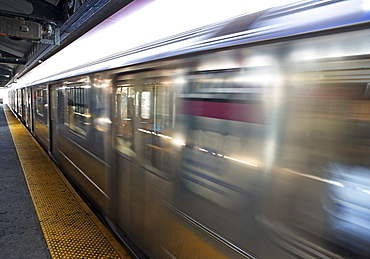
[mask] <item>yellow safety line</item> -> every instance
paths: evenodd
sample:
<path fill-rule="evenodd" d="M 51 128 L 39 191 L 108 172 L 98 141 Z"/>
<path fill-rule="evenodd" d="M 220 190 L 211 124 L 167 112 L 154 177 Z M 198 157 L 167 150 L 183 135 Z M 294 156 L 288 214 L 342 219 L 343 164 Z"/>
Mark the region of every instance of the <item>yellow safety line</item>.
<path fill-rule="evenodd" d="M 18 154 L 35 208 L 52 258 L 130 258 L 121 246 L 92 212 L 75 191 L 49 157 L 33 138 L 24 126 L 14 117 L 9 108 L 4 105 L 4 110 Z"/>

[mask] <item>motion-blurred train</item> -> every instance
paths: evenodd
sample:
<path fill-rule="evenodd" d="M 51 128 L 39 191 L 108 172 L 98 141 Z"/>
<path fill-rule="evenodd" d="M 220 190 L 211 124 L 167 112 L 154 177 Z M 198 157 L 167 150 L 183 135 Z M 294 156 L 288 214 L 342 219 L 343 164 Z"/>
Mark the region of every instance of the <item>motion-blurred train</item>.
<path fill-rule="evenodd" d="M 238 17 L 183 33 L 68 70 L 9 91 L 10 106 L 36 138 L 122 240 L 128 244 L 138 258 L 370 258 L 370 1 L 325 0 L 321 1 L 305 1 Z"/>

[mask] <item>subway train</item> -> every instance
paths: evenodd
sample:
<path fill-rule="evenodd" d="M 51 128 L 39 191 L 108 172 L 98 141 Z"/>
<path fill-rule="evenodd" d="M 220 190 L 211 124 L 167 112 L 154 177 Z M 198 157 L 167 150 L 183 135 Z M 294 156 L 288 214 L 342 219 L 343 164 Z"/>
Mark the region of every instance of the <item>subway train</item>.
<path fill-rule="evenodd" d="M 9 106 L 114 232 L 130 247 L 132 254 L 140 258 L 370 258 L 370 1 L 356 1 L 325 0 L 321 1 L 304 1 L 237 17 L 166 38 L 49 76 L 9 89 Z"/>

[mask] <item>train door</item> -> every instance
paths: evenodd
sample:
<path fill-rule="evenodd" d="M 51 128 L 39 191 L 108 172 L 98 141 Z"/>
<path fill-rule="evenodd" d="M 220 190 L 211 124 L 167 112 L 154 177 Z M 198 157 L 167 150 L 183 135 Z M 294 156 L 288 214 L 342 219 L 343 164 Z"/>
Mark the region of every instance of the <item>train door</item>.
<path fill-rule="evenodd" d="M 49 86 L 49 90 L 50 112 L 49 135 L 50 133 L 49 140 L 50 138 L 49 147 L 50 153 L 55 160 L 57 158 L 58 150 L 58 97 L 58 84 L 54 84 Z"/>
<path fill-rule="evenodd" d="M 169 180 L 174 173 L 169 164 L 176 164 L 174 157 L 175 153 L 173 140 L 175 108 L 174 103 L 175 95 L 170 76 L 159 76 L 167 71 L 157 70 L 156 71 L 121 75 L 117 77 L 115 89 L 115 143 L 116 175 L 117 221 L 120 226 L 134 242 L 138 244 L 146 252 L 151 255 L 158 253 L 160 240 L 152 240 L 156 233 L 160 233 L 163 226 L 162 218 L 158 218 L 161 210 L 163 194 L 168 193 L 171 185 Z M 160 258 L 162 256 L 153 256 Z"/>

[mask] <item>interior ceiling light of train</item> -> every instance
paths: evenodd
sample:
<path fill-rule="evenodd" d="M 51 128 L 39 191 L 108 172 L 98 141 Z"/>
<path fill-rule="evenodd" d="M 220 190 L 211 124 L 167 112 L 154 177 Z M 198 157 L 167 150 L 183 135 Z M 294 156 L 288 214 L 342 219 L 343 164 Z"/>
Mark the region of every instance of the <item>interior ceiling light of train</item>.
<path fill-rule="evenodd" d="M 132 0 L 117 1 L 115 0 L 9 0 L 0 0 L 0 88 L 4 88 L 9 84 L 16 81 L 15 76 L 20 77 L 59 51 L 115 12 L 130 3 Z"/>

